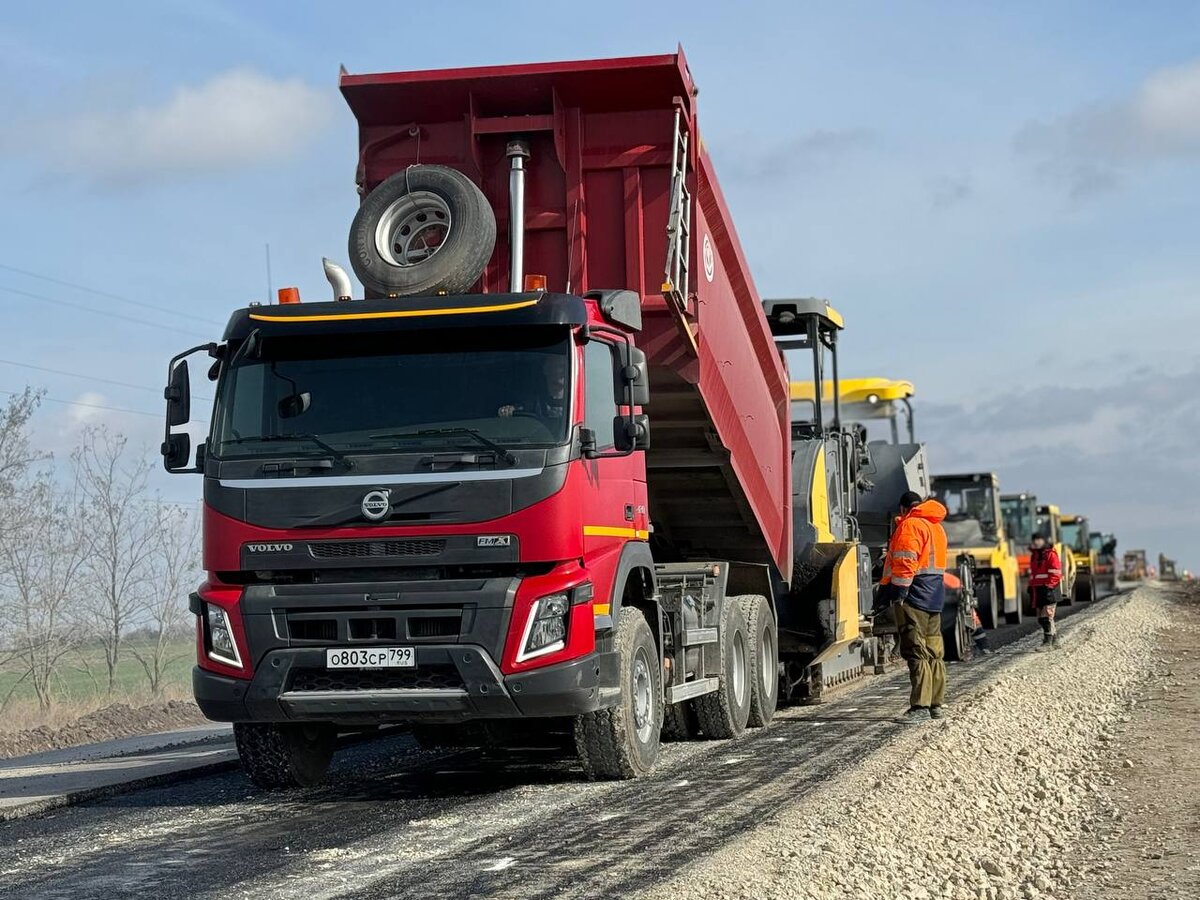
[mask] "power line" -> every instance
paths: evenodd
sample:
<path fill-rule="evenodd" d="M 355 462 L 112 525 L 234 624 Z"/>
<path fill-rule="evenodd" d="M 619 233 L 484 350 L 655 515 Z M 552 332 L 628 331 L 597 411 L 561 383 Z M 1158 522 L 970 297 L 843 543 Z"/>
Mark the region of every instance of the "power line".
<path fill-rule="evenodd" d="M 215 320 L 209 319 L 163 306 L 136 300 L 113 293 L 73 282 L 0 263 L 0 269 L 36 279 L 52 283 L 137 306 L 169 313 L 174 316 L 191 319 L 211 325 L 221 325 Z"/>
<path fill-rule="evenodd" d="M 49 303 L 65 306 L 116 319 L 183 335 L 195 339 L 195 333 L 183 330 L 110 311 L 103 310 L 77 303 L 4 286 L 0 286 L 1 291 Z"/>
<path fill-rule="evenodd" d="M 9 365 L 47 373 L 70 377 L 148 392 L 161 396 L 161 389 L 90 375 L 47 367 L 0 358 L 0 364 Z M 191 399 L 212 402 L 213 398 L 205 396 L 193 395 Z"/>
<path fill-rule="evenodd" d="M 71 401 L 43 396 L 38 399 L 43 401 L 73 406 L 139 415 L 159 419 L 163 418 L 163 413 L 154 413 L 138 410 L 89 403 L 81 401 Z M 20 392 L 5 390 L 0 389 L 0 394 L 11 396 L 21 396 Z"/>

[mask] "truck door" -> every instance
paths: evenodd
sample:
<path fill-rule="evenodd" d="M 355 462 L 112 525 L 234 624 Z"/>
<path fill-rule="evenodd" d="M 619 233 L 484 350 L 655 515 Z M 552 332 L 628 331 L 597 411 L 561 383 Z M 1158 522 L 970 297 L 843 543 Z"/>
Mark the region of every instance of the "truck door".
<path fill-rule="evenodd" d="M 649 541 L 649 526 L 644 453 L 636 452 L 626 456 L 583 460 L 586 479 L 582 499 L 585 563 L 593 573 L 597 602 L 605 602 L 603 590 L 617 588 L 611 584 L 621 550 L 628 541 Z M 602 453 L 613 451 L 615 444 L 614 421 L 622 409 L 618 405 L 618 349 L 606 342 L 592 338 L 581 348 L 583 387 L 582 424 L 596 435 L 596 449 Z"/>

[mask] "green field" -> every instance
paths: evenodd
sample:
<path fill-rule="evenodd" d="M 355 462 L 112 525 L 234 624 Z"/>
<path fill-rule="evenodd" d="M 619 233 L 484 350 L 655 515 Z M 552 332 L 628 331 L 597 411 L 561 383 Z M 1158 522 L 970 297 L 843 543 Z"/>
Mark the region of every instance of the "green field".
<path fill-rule="evenodd" d="M 55 699 L 64 701 L 83 700 L 105 695 L 107 688 L 107 673 L 103 648 L 98 645 L 88 645 L 68 654 L 61 662 L 54 691 Z M 146 644 L 132 640 L 122 646 L 113 694 L 119 697 L 147 695 L 150 689 L 149 680 L 143 668 L 132 652 Z M 178 689 L 190 684 L 190 673 L 195 657 L 194 643 L 189 639 L 173 641 L 168 650 L 169 661 L 163 681 L 164 690 Z M 20 678 L 22 670 L 18 663 L 9 662 L 0 666 L 0 703 L 7 696 L 14 683 Z M 27 682 L 20 685 L 13 695 L 13 701 L 35 700 L 34 692 Z"/>

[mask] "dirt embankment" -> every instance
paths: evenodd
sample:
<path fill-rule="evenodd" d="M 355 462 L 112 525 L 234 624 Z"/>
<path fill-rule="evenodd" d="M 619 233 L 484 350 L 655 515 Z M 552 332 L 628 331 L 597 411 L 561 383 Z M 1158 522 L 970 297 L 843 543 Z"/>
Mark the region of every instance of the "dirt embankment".
<path fill-rule="evenodd" d="M 152 704 L 133 706 L 123 703 L 106 706 L 59 727 L 42 726 L 27 730 L 0 733 L 0 758 L 10 758 L 45 751 L 193 726 L 206 722 L 195 703 L 189 700 L 169 700 Z"/>

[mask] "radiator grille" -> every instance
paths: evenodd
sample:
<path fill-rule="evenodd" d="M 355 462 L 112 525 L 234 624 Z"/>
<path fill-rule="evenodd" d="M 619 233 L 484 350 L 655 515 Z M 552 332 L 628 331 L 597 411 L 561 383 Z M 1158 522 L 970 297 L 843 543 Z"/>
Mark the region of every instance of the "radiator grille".
<path fill-rule="evenodd" d="M 308 546 L 312 556 L 319 559 L 421 557 L 439 556 L 444 551 L 446 540 L 434 540 L 398 540 L 310 542 Z"/>
<path fill-rule="evenodd" d="M 407 620 L 408 637 L 413 638 L 456 637 L 461 629 L 461 615 L 453 616 L 413 616 Z"/>
<path fill-rule="evenodd" d="M 290 637 L 297 640 L 334 641 L 338 640 L 338 632 L 337 621 L 333 619 L 295 619 L 288 617 L 288 629 Z"/>
<path fill-rule="evenodd" d="M 415 669 L 350 670 L 303 669 L 293 673 L 290 690 L 296 692 L 351 691 L 365 691 L 395 689 L 429 690 L 446 689 L 463 689 L 465 685 L 454 666 L 449 664 L 423 666 Z"/>

